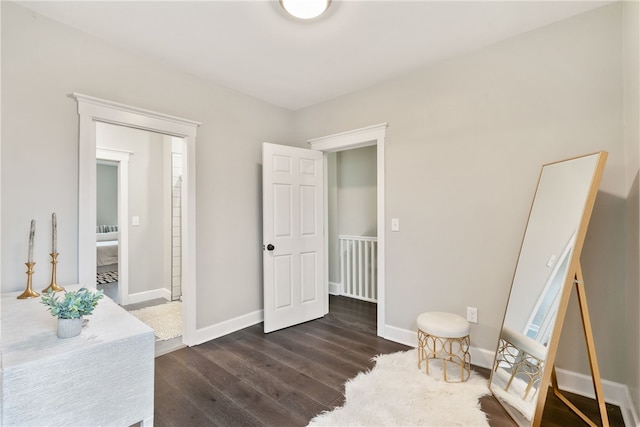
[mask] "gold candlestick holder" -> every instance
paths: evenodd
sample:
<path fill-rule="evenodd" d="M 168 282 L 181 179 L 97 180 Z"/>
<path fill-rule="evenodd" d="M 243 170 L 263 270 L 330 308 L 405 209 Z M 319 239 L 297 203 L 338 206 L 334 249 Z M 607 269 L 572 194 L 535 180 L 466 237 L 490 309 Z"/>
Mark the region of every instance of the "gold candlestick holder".
<path fill-rule="evenodd" d="M 58 285 L 56 281 L 57 259 L 59 253 L 51 253 L 50 255 L 52 259 L 51 261 L 52 267 L 52 274 L 51 281 L 48 287 L 42 290 L 42 293 L 46 293 L 50 291 L 55 292 L 64 291 L 64 288 Z"/>
<path fill-rule="evenodd" d="M 24 292 L 17 297 L 17 299 L 28 299 L 37 297 L 41 295 L 32 289 L 32 283 L 33 267 L 35 264 L 35 262 L 28 262 L 24 264 L 27 266 L 27 286 Z"/>

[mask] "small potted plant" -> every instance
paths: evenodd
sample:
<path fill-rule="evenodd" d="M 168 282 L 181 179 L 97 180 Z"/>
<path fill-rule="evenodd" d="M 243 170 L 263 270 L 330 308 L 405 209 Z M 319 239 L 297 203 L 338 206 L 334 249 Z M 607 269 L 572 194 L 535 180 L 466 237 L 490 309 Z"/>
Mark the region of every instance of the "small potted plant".
<path fill-rule="evenodd" d="M 41 297 L 42 303 L 47 306 L 50 313 L 58 319 L 57 336 L 60 338 L 69 338 L 80 335 L 83 323 L 83 316 L 91 315 L 99 300 L 104 296 L 102 290 L 93 292 L 84 287 L 76 291 L 65 291 L 62 299 L 53 292 L 48 292 Z"/>

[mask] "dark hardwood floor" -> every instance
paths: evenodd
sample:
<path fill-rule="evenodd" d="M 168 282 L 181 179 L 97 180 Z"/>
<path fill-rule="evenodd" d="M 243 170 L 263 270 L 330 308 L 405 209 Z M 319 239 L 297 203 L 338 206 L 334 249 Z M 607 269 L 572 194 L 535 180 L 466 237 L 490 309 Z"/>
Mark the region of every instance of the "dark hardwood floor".
<path fill-rule="evenodd" d="M 373 367 L 371 358 L 377 354 L 408 350 L 406 346 L 376 337 L 376 305 L 343 297 L 331 296 L 330 301 L 330 313 L 324 318 L 265 335 L 259 324 L 197 346 L 181 349 L 156 358 L 155 391 L 155 427 L 174 426 L 305 426 L 317 413 L 343 404 L 343 383 L 360 372 Z M 549 397 L 543 418 L 543 426 L 583 426 L 582 421 L 554 397 Z M 492 426 L 511 426 L 516 425 L 492 396 L 481 398 L 481 404 Z M 575 405 L 597 417 L 597 408 L 594 401 L 573 395 Z M 612 406 L 609 413 L 611 426 L 624 426 L 619 408 Z M 488 378 L 488 369 L 474 368 Z"/>

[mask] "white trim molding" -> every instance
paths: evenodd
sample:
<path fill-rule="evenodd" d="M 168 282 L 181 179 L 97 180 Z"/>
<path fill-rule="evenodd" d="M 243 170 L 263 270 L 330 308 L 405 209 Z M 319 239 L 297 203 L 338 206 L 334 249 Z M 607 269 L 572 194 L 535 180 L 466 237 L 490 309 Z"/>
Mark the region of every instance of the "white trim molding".
<path fill-rule="evenodd" d="M 168 289 L 164 288 L 157 288 L 159 289 L 150 290 L 128 295 L 129 304 L 133 304 L 140 303 L 155 299 L 164 299 L 171 302 L 171 293 Z"/>
<path fill-rule="evenodd" d="M 195 336 L 194 345 L 200 344 L 226 335 L 246 328 L 264 321 L 264 310 L 258 310 L 232 319 L 231 319 L 203 328 L 197 330 Z"/>
<path fill-rule="evenodd" d="M 344 132 L 334 134 L 309 140 L 308 141 L 312 149 L 329 153 L 330 152 L 342 151 L 346 149 L 351 149 L 375 145 L 384 140 L 386 134 L 387 122 L 379 124 Z"/>
<path fill-rule="evenodd" d="M 377 335 L 386 338 L 386 332 L 385 275 L 385 184 L 385 142 L 387 122 L 371 126 L 308 140 L 308 144 L 315 150 L 323 151 L 325 155 L 324 161 L 325 173 L 325 230 L 328 230 L 327 205 L 327 158 L 326 153 L 336 152 L 375 145 L 377 153 L 377 226 L 378 248 L 378 291 L 377 314 Z M 328 236 L 325 232 L 325 271 L 328 271 Z M 328 274 L 326 274 L 324 289 L 331 289 L 328 280 Z"/>
<path fill-rule="evenodd" d="M 329 281 L 329 294 L 334 295 L 341 295 L 343 287 L 342 283 L 338 283 Z"/>
<path fill-rule="evenodd" d="M 183 343 L 187 345 L 195 345 L 196 325 L 196 192 L 195 148 L 197 128 L 201 123 L 77 93 L 69 95 L 77 101 L 79 118 L 79 144 L 78 223 L 78 283 L 95 283 L 96 271 L 96 250 L 95 241 L 96 217 L 96 122 L 101 122 L 131 127 L 178 137 L 184 141 L 183 158 L 183 170 L 182 239 L 183 331 Z"/>

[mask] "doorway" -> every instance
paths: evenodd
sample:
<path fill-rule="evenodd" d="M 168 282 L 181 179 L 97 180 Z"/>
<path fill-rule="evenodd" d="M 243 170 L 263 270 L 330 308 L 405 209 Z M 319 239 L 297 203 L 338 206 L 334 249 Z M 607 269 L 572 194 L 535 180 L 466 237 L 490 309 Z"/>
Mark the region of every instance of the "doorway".
<path fill-rule="evenodd" d="M 328 187 L 329 279 L 330 293 L 371 302 L 377 304 L 377 221 L 376 198 L 377 194 L 376 159 L 376 146 L 372 145 L 327 154 L 328 172 Z"/>
<path fill-rule="evenodd" d="M 75 93 L 71 96 L 78 101 L 79 125 L 79 181 L 78 185 L 79 199 L 87 202 L 79 204 L 78 211 L 79 234 L 78 239 L 78 278 L 81 283 L 95 283 L 96 274 L 96 129 L 99 123 L 106 123 L 180 138 L 182 147 L 181 213 L 179 221 L 181 228 L 181 261 L 180 276 L 182 296 L 182 317 L 183 321 L 182 344 L 189 345 L 196 345 L 196 271 L 195 260 L 196 256 L 195 237 L 195 146 L 196 130 L 200 123 L 81 94 Z"/>
<path fill-rule="evenodd" d="M 308 141 L 312 149 L 324 152 L 325 188 L 327 188 L 328 153 L 338 152 L 363 147 L 376 145 L 376 206 L 377 238 L 378 242 L 376 266 L 377 270 L 377 336 L 386 337 L 385 284 L 385 197 L 384 184 L 385 180 L 384 165 L 385 142 L 387 123 L 380 124 L 341 133 L 313 139 Z M 325 269 L 327 281 L 325 287 L 328 291 L 330 287 L 328 282 L 329 272 L 329 251 L 328 233 L 325 233 Z M 324 217 L 325 223 L 324 229 L 329 231 L 328 195 L 325 190 L 325 213 Z"/>
<path fill-rule="evenodd" d="M 181 266 L 181 188 L 182 172 L 181 157 L 182 139 L 151 131 L 98 122 L 96 126 L 96 150 L 97 166 L 96 213 L 97 287 L 145 323 L 155 330 L 156 342 L 166 348 L 169 340 L 174 347 L 182 333 L 180 270 Z"/>

